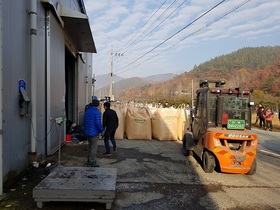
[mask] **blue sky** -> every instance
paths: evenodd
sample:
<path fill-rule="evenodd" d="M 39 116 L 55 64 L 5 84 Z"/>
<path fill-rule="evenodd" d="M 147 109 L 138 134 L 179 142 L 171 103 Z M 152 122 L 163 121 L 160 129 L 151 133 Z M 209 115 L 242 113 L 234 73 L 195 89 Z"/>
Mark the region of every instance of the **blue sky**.
<path fill-rule="evenodd" d="M 244 47 L 275 46 L 280 45 L 280 0 L 227 0 L 223 1 L 217 0 L 158 0 L 154 1 L 150 0 L 84 0 L 97 50 L 97 54 L 93 54 L 93 73 L 96 75 L 109 74 L 111 70 L 110 66 L 111 54 L 111 49 L 113 53 L 113 73 L 119 76 L 127 78 L 137 76 L 142 77 L 165 73 L 171 73 L 178 74 L 192 70 L 193 67 L 218 56 L 228 54 Z"/>

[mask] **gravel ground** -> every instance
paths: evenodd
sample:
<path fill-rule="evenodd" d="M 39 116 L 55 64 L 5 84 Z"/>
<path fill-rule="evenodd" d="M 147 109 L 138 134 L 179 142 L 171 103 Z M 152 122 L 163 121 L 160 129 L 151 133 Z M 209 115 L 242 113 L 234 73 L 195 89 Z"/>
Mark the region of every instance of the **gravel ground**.
<path fill-rule="evenodd" d="M 113 204 L 112 209 L 156 209 L 166 209 L 167 206 L 172 206 L 173 209 L 181 209 L 185 206 L 184 202 L 179 201 L 176 197 L 182 198 L 182 194 L 190 193 L 195 190 L 201 192 L 201 187 L 190 189 L 188 185 L 182 185 L 180 181 L 180 176 L 185 174 L 184 162 L 186 158 L 180 152 L 181 146 L 181 142 L 173 141 L 168 141 L 162 142 L 154 140 L 118 140 L 118 152 L 109 157 L 103 157 L 104 150 L 103 141 L 99 141 L 98 155 L 100 167 L 113 167 L 118 169 L 116 192 L 116 197 Z M 41 162 L 38 168 L 31 167 L 18 181 L 5 190 L 5 196 L 1 202 L 0 209 L 25 210 L 29 210 L 38 209 L 32 195 L 33 188 L 43 179 L 47 176 L 52 169 L 58 165 L 58 153 L 57 153 Z M 80 144 L 72 142 L 64 145 L 61 150 L 60 165 L 82 167 L 86 166 L 87 144 Z M 99 203 L 63 202 L 48 202 L 43 205 L 43 210 L 54 210 L 58 209 L 62 210 L 105 209 L 105 204 Z M 174 163 L 182 165 L 178 171 Z M 51 167 L 46 167 L 46 163 L 51 163 Z M 201 194 L 206 194 L 205 190 L 202 190 Z M 174 154 L 180 157 L 179 160 Z"/>
<path fill-rule="evenodd" d="M 267 167 L 271 167 L 262 164 L 258 174 L 252 177 L 243 175 L 225 174 L 216 172 L 209 174 L 204 173 L 198 160 L 193 157 L 186 157 L 181 154 L 182 141 L 133 140 L 125 140 L 117 140 L 118 148 L 117 153 L 112 154 L 110 157 L 103 156 L 104 148 L 104 143 L 100 139 L 97 157 L 99 158 L 100 167 L 109 168 L 117 168 L 116 196 L 112 205 L 112 209 L 117 210 L 165 210 L 170 209 L 174 210 L 193 209 L 197 210 L 204 209 L 242 209 L 246 210 L 265 209 L 274 209 L 270 205 L 278 206 L 278 202 L 272 197 L 276 195 L 270 191 L 277 183 L 268 182 L 263 174 L 262 168 Z M 35 186 L 48 175 L 51 170 L 58 165 L 58 154 L 54 154 L 53 156 L 49 157 L 37 168 L 31 167 L 26 174 L 19 178 L 17 182 L 5 190 L 6 195 L 0 203 L 0 209 L 23 210 L 38 210 L 36 203 L 33 199 L 32 191 Z M 65 166 L 82 167 L 86 166 L 87 144 L 80 144 L 72 142 L 64 145 L 61 150 L 61 154 L 60 165 Z M 106 209 L 105 203 L 89 202 L 46 202 L 42 209 L 45 210 L 97 210 Z M 253 199 L 252 201 L 247 199 L 257 197 L 264 193 L 269 195 L 271 199 L 267 201 Z M 257 185 L 260 183 L 267 183 L 261 188 Z M 51 163 L 51 166 L 46 168 L 46 163 Z M 229 193 L 236 189 L 238 193 Z M 261 190 L 258 194 L 253 194 L 259 190 Z"/>

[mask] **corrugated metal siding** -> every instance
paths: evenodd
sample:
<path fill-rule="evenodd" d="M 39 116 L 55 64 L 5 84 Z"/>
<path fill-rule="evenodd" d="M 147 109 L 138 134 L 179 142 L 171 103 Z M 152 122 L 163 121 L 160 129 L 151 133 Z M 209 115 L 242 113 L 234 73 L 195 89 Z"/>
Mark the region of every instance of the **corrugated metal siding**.
<path fill-rule="evenodd" d="M 50 117 L 53 118 L 61 117 L 65 117 L 65 51 L 64 38 L 62 29 L 60 25 L 56 19 L 53 14 L 50 14 L 50 62 L 50 94 L 51 101 L 46 103 L 50 105 Z M 48 149 L 50 149 L 49 154 L 53 153 L 57 149 L 59 140 L 63 140 L 65 131 L 64 124 L 59 127 L 56 123 L 53 129 L 50 134 L 51 136 Z"/>
<path fill-rule="evenodd" d="M 65 116 L 65 93 L 66 89 L 65 76 L 65 39 L 63 30 L 52 11 L 50 13 L 50 72 L 49 83 L 47 83 L 46 50 L 46 33 L 45 8 L 38 0 L 37 5 L 37 22 L 36 53 L 36 87 L 31 87 L 30 52 L 30 17 L 28 13 L 30 5 L 30 0 L 10 0 L 8 1 L 3 1 L 3 12 L 2 16 L 3 28 L 2 38 L 3 48 L 2 62 L 3 70 L 3 161 L 2 169 L 3 173 L 3 181 L 7 182 L 26 169 L 31 162 L 29 153 L 31 149 L 31 130 L 33 126 L 30 117 L 31 105 L 27 116 L 19 116 L 19 107 L 18 80 L 23 79 L 26 83 L 26 91 L 29 98 L 31 98 L 31 88 L 36 88 L 36 101 L 31 103 L 36 104 L 36 155 L 44 157 L 53 153 L 58 149 L 58 140 L 64 140 L 65 130 L 65 124 L 60 126 L 56 124 L 51 128 L 50 118 Z M 91 88 L 91 84 L 86 86 L 85 79 L 85 75 L 91 76 L 91 53 L 86 56 L 82 56 L 86 63 L 82 63 L 78 58 L 78 63 L 74 64 L 75 74 L 74 83 L 69 85 L 75 85 L 76 95 L 68 98 L 75 99 L 76 106 L 74 113 L 76 119 L 80 119 L 79 115 L 83 115 L 83 110 L 86 104 L 86 100 L 91 98 L 90 90 L 87 97 L 84 90 L 87 86 Z M 64 0 L 59 2 L 78 10 L 78 4 L 73 4 L 74 0 Z M 49 100 L 46 99 L 49 92 Z M 46 113 L 49 109 L 49 114 Z"/>
<path fill-rule="evenodd" d="M 45 38 L 45 10 L 42 4 L 38 3 L 37 16 L 37 25 L 38 23 L 37 32 L 37 36 L 36 47 L 37 45 L 36 54 L 36 76 L 37 80 L 36 87 L 36 96 L 37 100 L 36 102 L 37 124 L 37 132 L 36 136 L 37 152 L 38 155 L 44 157 L 46 154 L 46 132 L 47 134 L 46 127 L 46 93 L 45 89 L 46 87 L 45 60 L 46 56 L 45 49 L 46 51 L 45 43 L 46 39 Z"/>
<path fill-rule="evenodd" d="M 91 69 L 92 65 L 92 55 L 88 53 L 82 53 L 81 56 L 86 62 L 84 63 L 80 58 L 78 61 L 78 70 L 79 68 L 78 74 L 79 80 L 78 78 L 79 83 L 78 85 L 79 89 L 78 92 L 82 94 L 78 94 L 78 118 L 79 124 L 83 125 L 83 120 L 85 105 L 86 104 L 90 103 L 92 100 L 92 73 Z M 88 93 L 87 95 L 85 94 Z"/>
<path fill-rule="evenodd" d="M 30 61 L 29 24 L 28 6 L 29 5 L 27 0 L 18 1 L 16 0 L 3 1 L 3 72 L 3 131 L 4 129 L 3 138 L 3 169 L 4 181 L 10 178 L 26 168 L 28 163 L 28 154 L 30 147 L 30 120 L 26 117 L 21 117 L 19 114 L 19 105 L 18 80 L 22 79 L 26 81 L 26 91 L 30 98 L 30 71 L 29 73 L 30 66 L 29 61 Z M 8 172 L 13 172 L 8 175 L 7 177 Z"/>

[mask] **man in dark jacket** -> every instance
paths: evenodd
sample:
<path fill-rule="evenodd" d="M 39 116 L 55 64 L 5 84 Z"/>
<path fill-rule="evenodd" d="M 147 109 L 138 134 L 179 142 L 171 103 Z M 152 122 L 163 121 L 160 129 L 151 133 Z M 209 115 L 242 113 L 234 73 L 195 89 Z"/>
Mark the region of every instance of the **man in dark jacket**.
<path fill-rule="evenodd" d="M 100 167 L 97 163 L 96 157 L 98 145 L 98 138 L 99 136 L 104 130 L 102 126 L 101 119 L 101 113 L 97 107 L 99 106 L 99 101 L 95 99 L 94 101 L 93 99 L 91 106 L 85 111 L 84 118 L 84 122 L 85 134 L 87 135 L 88 139 L 88 162 L 91 166 L 96 167 Z"/>
<path fill-rule="evenodd" d="M 105 129 L 104 136 L 104 140 L 106 151 L 104 154 L 105 155 L 110 156 L 111 154 L 109 142 L 109 138 L 110 139 L 113 146 L 114 153 L 115 152 L 117 147 L 116 144 L 115 137 L 115 133 L 119 123 L 119 120 L 117 115 L 115 111 L 110 108 L 110 102 L 105 102 L 104 104 L 104 108 L 105 110 L 103 114 L 103 126 Z"/>

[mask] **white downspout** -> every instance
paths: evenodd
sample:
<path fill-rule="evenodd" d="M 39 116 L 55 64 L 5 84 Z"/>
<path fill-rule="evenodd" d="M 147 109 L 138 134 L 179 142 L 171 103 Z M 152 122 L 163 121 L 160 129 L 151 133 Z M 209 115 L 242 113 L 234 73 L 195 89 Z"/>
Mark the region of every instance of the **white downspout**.
<path fill-rule="evenodd" d="M 36 52 L 36 48 L 37 28 L 37 0 L 30 0 L 31 7 L 30 10 L 30 53 L 31 59 L 30 57 L 31 67 L 31 117 L 32 124 L 31 129 L 31 154 L 35 154 L 36 152 L 36 148 L 37 120 L 36 109 L 37 111 L 36 102 Z"/>
<path fill-rule="evenodd" d="M 89 92 L 89 78 L 87 74 L 85 77 L 86 88 L 85 93 L 86 98 L 85 96 L 85 104 L 87 105 L 89 103 L 88 100 L 89 96 L 88 98 Z"/>
<path fill-rule="evenodd" d="M 2 130 L 3 128 L 2 121 L 3 123 L 2 119 L 3 103 L 2 105 L 3 99 L 2 91 L 3 89 L 3 74 L 2 57 L 3 53 L 2 38 L 3 40 L 2 31 L 2 25 L 3 15 L 2 10 L 3 6 L 3 0 L 0 0 L 0 201 L 3 194 L 3 141 Z"/>

